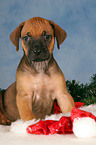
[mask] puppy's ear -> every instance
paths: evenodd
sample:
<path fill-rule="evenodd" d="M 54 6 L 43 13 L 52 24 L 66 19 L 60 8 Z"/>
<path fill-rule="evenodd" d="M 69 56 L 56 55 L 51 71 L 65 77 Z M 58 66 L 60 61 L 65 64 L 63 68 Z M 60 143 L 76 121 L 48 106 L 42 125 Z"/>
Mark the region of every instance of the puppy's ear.
<path fill-rule="evenodd" d="M 64 41 L 67 36 L 67 33 L 59 26 L 55 23 L 53 21 L 49 20 L 49 22 L 52 26 L 54 30 L 55 35 L 57 42 L 57 46 L 59 50 L 61 48 L 59 47 L 62 42 Z"/>
<path fill-rule="evenodd" d="M 22 22 L 10 35 L 10 39 L 12 43 L 16 46 L 16 51 L 20 50 L 19 49 L 19 39 L 21 36 L 21 31 L 23 27 L 25 22 Z"/>

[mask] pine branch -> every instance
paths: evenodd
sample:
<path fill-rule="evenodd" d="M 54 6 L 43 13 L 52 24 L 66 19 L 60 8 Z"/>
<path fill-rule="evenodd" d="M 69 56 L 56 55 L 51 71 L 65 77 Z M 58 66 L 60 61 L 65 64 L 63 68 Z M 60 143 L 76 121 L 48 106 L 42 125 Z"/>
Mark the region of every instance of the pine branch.
<path fill-rule="evenodd" d="M 87 84 L 87 82 L 84 86 L 84 84 L 80 84 L 80 82 L 76 82 L 76 80 L 69 81 L 68 79 L 66 82 L 67 88 L 69 92 L 73 97 L 75 102 L 79 102 L 77 101 L 82 102 L 84 102 L 86 106 L 87 105 L 88 105 L 96 103 L 96 73 L 95 75 L 94 73 L 92 77 L 91 75 L 90 84 Z"/>

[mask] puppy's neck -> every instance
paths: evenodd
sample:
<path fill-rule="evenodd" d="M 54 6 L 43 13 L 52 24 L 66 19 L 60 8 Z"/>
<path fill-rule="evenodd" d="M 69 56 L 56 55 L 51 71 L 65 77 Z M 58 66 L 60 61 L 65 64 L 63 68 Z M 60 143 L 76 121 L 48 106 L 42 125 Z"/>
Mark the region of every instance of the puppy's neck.
<path fill-rule="evenodd" d="M 53 54 L 50 58 L 50 59 L 42 61 L 43 62 L 37 62 L 33 61 L 29 62 L 25 54 L 22 59 L 23 59 L 25 63 L 22 64 L 24 65 L 23 68 L 25 66 L 26 69 L 29 69 L 35 73 L 44 73 L 48 72 L 49 68 L 53 62 L 54 61 Z M 21 61 L 22 63 L 22 60 Z"/>
<path fill-rule="evenodd" d="M 46 72 L 48 69 L 48 64 L 49 66 L 48 61 L 49 60 L 47 60 L 40 62 L 36 62 L 32 61 L 31 64 L 31 65 L 35 70 L 37 72 Z"/>

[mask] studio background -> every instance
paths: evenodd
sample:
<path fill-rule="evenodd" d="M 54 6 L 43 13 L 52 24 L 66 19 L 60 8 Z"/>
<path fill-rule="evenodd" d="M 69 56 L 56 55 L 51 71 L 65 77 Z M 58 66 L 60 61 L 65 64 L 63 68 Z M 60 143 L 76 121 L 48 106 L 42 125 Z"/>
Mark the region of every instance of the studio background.
<path fill-rule="evenodd" d="M 83 83 L 89 82 L 90 76 L 92 76 L 95 72 L 96 74 L 96 0 L 41 0 L 0 0 L 0 88 L 6 88 L 15 81 L 16 69 L 18 65 L 23 54 L 22 48 L 20 44 L 20 50 L 17 53 L 15 47 L 11 42 L 9 38 L 10 34 L 20 23 L 29 19 L 30 18 L 37 16 L 52 20 L 65 30 L 67 33 L 67 37 L 63 43 L 60 47 L 62 49 L 58 50 L 57 47 L 56 42 L 55 40 L 54 56 L 56 60 L 64 74 L 66 79 L 70 80 L 74 79 Z"/>

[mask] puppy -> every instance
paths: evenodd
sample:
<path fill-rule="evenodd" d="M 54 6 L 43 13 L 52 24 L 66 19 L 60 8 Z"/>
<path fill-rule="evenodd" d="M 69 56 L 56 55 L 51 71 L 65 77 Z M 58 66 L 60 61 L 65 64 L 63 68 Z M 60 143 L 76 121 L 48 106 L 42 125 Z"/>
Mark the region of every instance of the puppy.
<path fill-rule="evenodd" d="M 24 53 L 24 54 L 21 60 L 17 69 L 16 76 L 16 82 L 15 82 L 6 90 L 4 95 L 5 105 L 3 110 L 5 109 L 4 113 L 7 118 L 12 121 L 14 121 L 20 118 L 25 121 L 28 120 L 32 120 L 30 119 L 37 118 L 35 119 L 41 118 L 41 119 L 45 117 L 45 115 L 49 115 L 53 113 L 53 107 L 54 101 L 56 98 L 58 105 L 59 105 L 62 112 L 65 113 L 70 112 L 74 105 L 74 102 L 71 96 L 67 91 L 66 86 L 65 79 L 63 74 L 55 60 L 52 53 L 54 48 L 55 37 L 56 37 L 58 50 L 60 46 L 60 45 L 65 39 L 67 35 L 65 31 L 55 23 L 53 21 L 38 17 L 34 17 L 22 23 L 11 33 L 10 38 L 10 39 L 15 46 L 17 51 L 19 50 L 19 38 L 21 38 L 21 43 Z"/>

